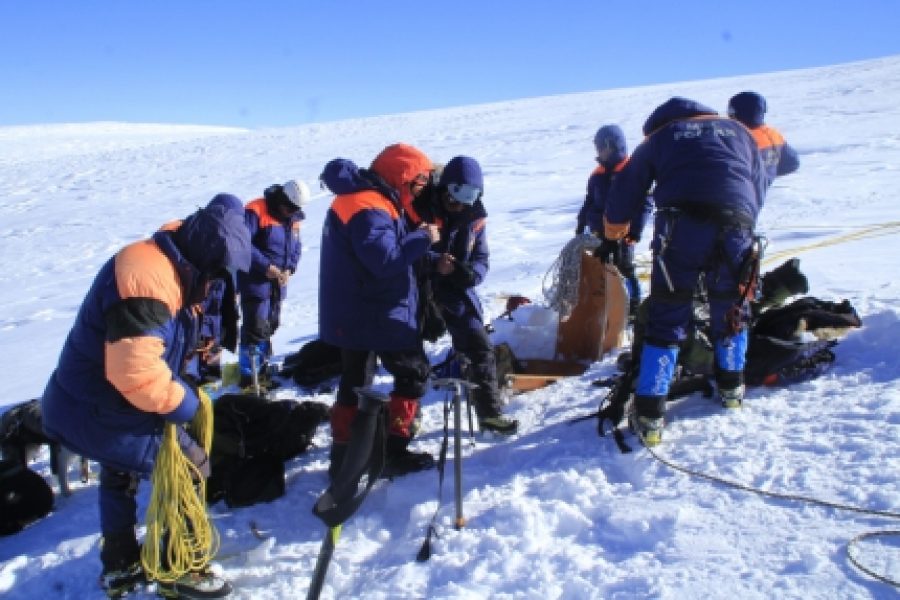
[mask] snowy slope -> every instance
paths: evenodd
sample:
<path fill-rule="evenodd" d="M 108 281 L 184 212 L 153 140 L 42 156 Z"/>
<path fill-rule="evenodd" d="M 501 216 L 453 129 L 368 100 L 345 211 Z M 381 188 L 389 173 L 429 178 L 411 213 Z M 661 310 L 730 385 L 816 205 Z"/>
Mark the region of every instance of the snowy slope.
<path fill-rule="evenodd" d="M 592 134 L 602 123 L 619 122 L 634 147 L 648 112 L 673 95 L 687 96 L 723 110 L 730 95 L 747 88 L 759 91 L 769 99 L 769 120 L 801 154 L 801 169 L 774 184 L 759 224 L 774 259 L 798 255 L 816 297 L 853 302 L 865 324 L 838 346 L 836 367 L 821 379 L 780 389 L 752 389 L 743 410 L 729 413 L 698 395 L 673 403 L 661 456 L 682 466 L 767 490 L 882 511 L 900 512 L 900 291 L 896 264 L 900 242 L 900 56 L 825 68 L 561 96 L 261 131 L 123 124 L 0 128 L 0 365 L 0 407 L 40 395 L 77 309 L 96 271 L 120 246 L 147 235 L 167 220 L 184 216 L 222 190 L 251 200 L 269 184 L 299 177 L 313 184 L 325 161 L 341 155 L 365 164 L 385 145 L 402 140 L 419 146 L 440 162 L 462 153 L 477 157 L 485 168 L 493 269 L 481 290 L 489 314 L 496 316 L 511 292 L 539 299 L 542 278 L 572 233 L 593 159 Z M 900 528 L 890 519 L 759 496 L 674 472 L 641 449 L 623 456 L 609 439 L 597 438 L 593 421 L 570 425 L 567 420 L 595 410 L 604 392 L 590 382 L 614 372 L 614 357 L 606 357 L 581 376 L 512 399 L 507 410 L 524 424 L 511 441 L 479 437 L 464 449 L 466 529 L 452 529 L 452 484 L 447 486 L 433 558 L 425 565 L 413 561 L 438 498 L 435 472 L 419 474 L 376 487 L 357 515 L 345 526 L 323 598 L 896 598 L 898 590 L 861 574 L 845 558 L 848 540 L 865 531 Z M 324 427 L 312 452 L 290 463 L 286 496 L 272 503 L 238 510 L 212 508 L 225 548 L 221 565 L 242 598 L 304 598 L 323 529 L 309 509 L 326 484 L 328 427 Z M 99 570 L 96 480 L 57 500 L 56 512 L 16 536 L 0 538 L 0 596 L 15 598 L 102 598 L 95 581 Z M 287 354 L 316 334 L 319 234 L 330 196 L 318 191 L 303 227 L 304 254 L 275 338 L 276 353 Z M 900 580 L 900 544 L 896 537 L 859 544 L 860 560 L 880 574 Z M 431 392 L 424 400 L 424 429 L 417 447 L 437 453 L 440 442 L 443 392 Z M 253 519 L 275 539 L 251 554 L 234 553 L 258 543 L 248 530 Z M 446 340 L 428 348 L 435 360 L 446 350 Z M 49 477 L 45 456 L 32 466 Z M 279 397 L 301 397 L 288 388 Z"/>

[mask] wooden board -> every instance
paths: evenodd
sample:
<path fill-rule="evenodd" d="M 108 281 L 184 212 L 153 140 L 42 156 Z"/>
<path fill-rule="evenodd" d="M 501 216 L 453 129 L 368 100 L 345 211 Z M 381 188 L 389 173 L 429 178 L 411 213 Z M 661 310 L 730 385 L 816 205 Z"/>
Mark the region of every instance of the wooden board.
<path fill-rule="evenodd" d="M 542 388 L 552 384 L 564 376 L 562 375 L 534 375 L 517 373 L 508 375 L 507 380 L 508 385 L 514 394 Z"/>

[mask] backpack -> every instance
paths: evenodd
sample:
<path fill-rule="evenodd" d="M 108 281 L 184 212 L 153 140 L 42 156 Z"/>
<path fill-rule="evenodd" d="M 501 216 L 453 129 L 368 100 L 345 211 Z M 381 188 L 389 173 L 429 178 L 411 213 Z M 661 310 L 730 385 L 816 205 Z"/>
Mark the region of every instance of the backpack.
<path fill-rule="evenodd" d="M 53 493 L 50 487 L 41 476 L 14 460 L 2 459 L 0 463 L 0 535 L 9 535 L 19 532 L 28 524 L 49 514 L 53 505 Z"/>
<path fill-rule="evenodd" d="M 284 463 L 308 450 L 318 425 L 328 420 L 328 406 L 321 402 L 286 400 L 271 401 L 248 394 L 225 394 L 216 400 L 214 406 L 214 432 L 210 458 L 211 474 L 207 482 L 207 501 L 211 504 L 223 498 L 229 507 L 240 507 L 273 500 L 284 495 Z"/>
<path fill-rule="evenodd" d="M 782 305 L 785 299 L 798 292 L 808 290 L 807 280 L 799 270 L 799 259 L 794 258 L 762 276 L 768 291 L 778 297 L 777 301 L 764 297 L 750 305 L 754 315 L 750 325 L 744 377 L 746 385 L 785 385 L 815 378 L 827 370 L 836 359 L 832 349 L 849 329 L 861 327 L 862 322 L 855 309 L 848 300 L 832 302 L 809 296 L 798 299 L 786 305 Z M 669 400 L 698 391 L 709 392 L 709 383 L 702 376 L 710 377 L 714 372 L 713 346 L 708 333 L 708 310 L 701 290 L 695 299 L 694 313 L 686 340 L 682 343 L 679 354 L 679 373 L 670 390 Z M 646 318 L 639 315 L 635 328 L 633 355 L 639 356 Z"/>
<path fill-rule="evenodd" d="M 281 377 L 290 378 L 302 387 L 314 387 L 340 375 L 342 371 L 341 354 L 341 349 L 316 338 L 305 344 L 296 353 L 286 356 L 279 374 Z"/>

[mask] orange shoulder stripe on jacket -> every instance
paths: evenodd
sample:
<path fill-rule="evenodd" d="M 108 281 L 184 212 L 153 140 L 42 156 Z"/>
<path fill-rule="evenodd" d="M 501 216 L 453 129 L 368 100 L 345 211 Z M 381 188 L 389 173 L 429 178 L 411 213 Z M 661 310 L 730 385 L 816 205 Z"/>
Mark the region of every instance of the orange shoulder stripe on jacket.
<path fill-rule="evenodd" d="M 629 159 L 630 158 L 626 157 L 614 166 L 611 170 L 615 173 L 619 172 L 625 167 Z M 593 170 L 591 175 L 599 174 L 603 174 L 607 172 L 605 165 L 599 165 Z"/>
<path fill-rule="evenodd" d="M 777 130 L 766 125 L 761 126 L 751 130 L 753 137 L 757 144 L 759 150 L 763 150 L 775 146 L 784 145 L 785 141 L 782 135 Z"/>
<path fill-rule="evenodd" d="M 476 220 L 472 228 L 473 232 L 478 232 L 482 230 L 486 225 L 486 218 L 481 218 L 477 220 Z"/>
<path fill-rule="evenodd" d="M 275 217 L 270 214 L 264 198 L 259 198 L 252 201 L 246 205 L 245 209 L 256 214 L 259 221 L 259 228 L 282 225 Z"/>
<path fill-rule="evenodd" d="M 173 316 L 183 307 L 184 294 L 178 274 L 173 264 L 152 240 L 144 240 L 125 247 L 115 256 L 115 276 L 117 288 L 120 298 L 153 298 L 164 302 Z"/>
<path fill-rule="evenodd" d="M 345 225 L 358 213 L 365 210 L 380 210 L 386 212 L 393 221 L 399 218 L 399 212 L 392 201 L 386 198 L 379 193 L 372 190 L 367 190 L 356 193 L 336 196 L 330 208 Z"/>

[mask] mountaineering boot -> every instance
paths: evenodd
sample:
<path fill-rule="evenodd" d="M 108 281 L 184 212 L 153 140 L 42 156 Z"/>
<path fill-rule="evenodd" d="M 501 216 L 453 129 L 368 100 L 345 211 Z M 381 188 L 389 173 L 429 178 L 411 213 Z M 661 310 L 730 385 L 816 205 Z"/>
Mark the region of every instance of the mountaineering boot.
<path fill-rule="evenodd" d="M 725 408 L 738 408 L 742 405 L 745 389 L 743 372 L 746 362 L 746 355 L 748 344 L 748 330 L 745 328 L 733 335 L 717 339 L 714 343 L 715 367 L 715 379 L 721 402 Z"/>
<path fill-rule="evenodd" d="M 499 414 L 495 415 L 479 418 L 479 429 L 484 432 L 488 431 L 503 435 L 512 435 L 517 433 L 519 424 L 518 420 L 509 418 Z"/>
<path fill-rule="evenodd" d="M 662 432 L 665 420 L 661 417 L 656 418 L 634 415 L 632 422 L 632 427 L 645 447 L 654 447 L 660 444 L 662 440 Z"/>
<path fill-rule="evenodd" d="M 741 385 L 737 387 L 729 389 L 720 389 L 719 392 L 720 397 L 723 407 L 730 409 L 739 408 L 742 406 L 745 390 L 745 386 Z"/>
<path fill-rule="evenodd" d="M 233 590 L 231 585 L 223 578 L 214 574 L 208 567 L 199 571 L 189 572 L 173 582 L 157 582 L 157 594 L 163 598 L 194 599 L 210 599 L 225 598 L 229 596 Z"/>
<path fill-rule="evenodd" d="M 664 418 L 666 397 L 655 395 L 636 395 L 633 404 L 633 412 L 630 418 L 632 430 L 638 435 L 642 443 L 647 447 L 653 447 L 662 442 L 662 432 L 664 425 Z"/>
<path fill-rule="evenodd" d="M 387 437 L 386 446 L 385 465 L 382 473 L 382 477 L 390 479 L 412 473 L 433 468 L 436 464 L 432 454 L 425 452 L 413 452 L 408 449 L 409 439 L 392 434 Z"/>
<path fill-rule="evenodd" d="M 729 371 L 717 369 L 715 376 L 720 399 L 723 406 L 728 409 L 741 408 L 745 392 L 745 387 L 743 381 L 743 371 Z"/>
<path fill-rule="evenodd" d="M 388 405 L 388 433 L 385 448 L 385 464 L 382 476 L 388 478 L 432 468 L 436 465 L 434 458 L 428 452 L 413 452 L 408 449 L 408 445 L 418 429 L 419 425 L 417 417 L 419 409 L 419 398 L 408 398 L 392 392 Z"/>
<path fill-rule="evenodd" d="M 119 598 L 132 591 L 139 585 L 146 583 L 146 577 L 140 562 L 140 549 L 133 530 L 105 534 L 101 540 L 100 556 L 103 567 L 99 582 L 106 595 L 111 598 Z"/>
<path fill-rule="evenodd" d="M 142 567 L 139 560 L 119 569 L 109 569 L 104 568 L 100 576 L 99 584 L 109 598 L 120 598 L 129 593 L 135 590 L 138 586 L 146 583 L 146 577 Z"/>

